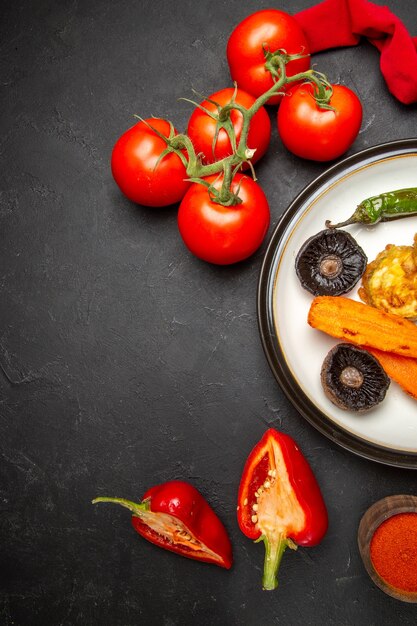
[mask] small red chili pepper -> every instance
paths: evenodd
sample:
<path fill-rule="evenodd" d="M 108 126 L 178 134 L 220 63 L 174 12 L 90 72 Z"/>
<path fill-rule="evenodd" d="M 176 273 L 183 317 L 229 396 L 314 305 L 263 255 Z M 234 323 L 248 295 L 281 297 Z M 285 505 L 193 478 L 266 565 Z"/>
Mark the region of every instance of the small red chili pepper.
<path fill-rule="evenodd" d="M 282 556 L 287 546 L 295 550 L 299 546 L 313 546 L 319 543 L 325 535 L 328 525 L 327 510 L 320 489 L 310 466 L 295 442 L 291 437 L 270 428 L 251 452 L 245 465 L 239 489 L 238 500 L 238 521 L 241 531 L 248 537 L 258 542 L 263 541 L 266 549 L 263 578 L 263 588 L 267 590 L 275 589 L 278 585 L 277 575 Z"/>
<path fill-rule="evenodd" d="M 226 530 L 222 523 L 213 510 L 198 490 L 189 483 L 181 481 L 171 481 L 151 488 L 145 493 L 140 504 L 119 498 L 100 497 L 93 500 L 93 504 L 100 502 L 110 502 L 120 504 L 132 512 L 132 524 L 136 531 L 146 539 L 156 545 L 189 558 L 215 564 L 228 569 L 232 566 L 232 547 Z"/>

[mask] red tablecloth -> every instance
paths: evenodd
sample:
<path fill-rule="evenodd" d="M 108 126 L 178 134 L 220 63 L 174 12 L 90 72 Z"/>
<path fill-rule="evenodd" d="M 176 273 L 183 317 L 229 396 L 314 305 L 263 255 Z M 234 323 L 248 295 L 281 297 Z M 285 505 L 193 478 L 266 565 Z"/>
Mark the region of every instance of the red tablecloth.
<path fill-rule="evenodd" d="M 385 6 L 379 6 L 367 0 L 326 0 L 321 3 L 296 14 L 295 17 L 302 27 L 309 41 L 311 53 L 331 48 L 356 45 L 364 36 L 381 52 L 380 67 L 390 92 L 400 101 L 406 105 L 417 101 L 417 37 L 411 37 L 402 21 Z"/>

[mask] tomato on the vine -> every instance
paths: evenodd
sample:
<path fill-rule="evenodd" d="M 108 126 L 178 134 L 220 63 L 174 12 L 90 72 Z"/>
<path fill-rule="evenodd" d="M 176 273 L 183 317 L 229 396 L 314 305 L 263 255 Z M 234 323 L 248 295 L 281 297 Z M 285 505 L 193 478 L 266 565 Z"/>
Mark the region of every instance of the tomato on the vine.
<path fill-rule="evenodd" d="M 166 206 L 178 202 L 182 199 L 190 184 L 187 180 L 186 168 L 180 157 L 172 152 L 163 156 L 158 164 L 158 160 L 167 147 L 165 140 L 152 130 L 151 126 L 164 136 L 169 137 L 170 131 L 170 125 L 167 120 L 152 118 L 147 120 L 139 122 L 125 132 L 118 140 L 113 149 L 111 160 L 111 169 L 115 181 L 123 193 L 132 201 L 145 206 L 158 207 Z"/>
<path fill-rule="evenodd" d="M 356 94 L 346 87 L 341 85 L 332 85 L 333 93 L 330 99 L 329 104 L 334 110 L 320 108 L 314 98 L 313 88 L 311 84 L 305 84 L 291 89 L 281 103 L 277 117 L 279 134 L 283 143 L 289 151 L 302 158 L 318 161 L 326 161 L 336 159 L 347 151 L 358 135 L 362 120 L 362 105 Z"/>
<path fill-rule="evenodd" d="M 265 48 L 272 53 L 282 49 L 288 54 L 309 54 L 308 42 L 301 28 L 295 19 L 283 11 L 272 9 L 259 11 L 249 16 L 239 23 L 230 36 L 227 46 L 227 57 L 232 78 L 238 86 L 257 98 L 273 86 L 274 82 L 270 72 L 265 67 Z M 310 60 L 309 56 L 290 61 L 286 67 L 287 76 L 291 76 L 310 69 Z M 276 104 L 280 102 L 281 96 L 275 95 L 269 99 L 268 104 Z"/>
<path fill-rule="evenodd" d="M 200 153 L 204 163 L 211 163 L 229 156 L 234 152 L 226 128 L 220 128 L 214 147 L 213 145 L 217 127 L 217 119 L 212 117 L 200 108 L 196 108 L 190 118 L 188 125 L 187 133 L 193 143 L 196 153 Z M 247 141 L 247 148 L 256 150 L 251 160 L 253 164 L 264 155 L 268 148 L 271 134 L 271 125 L 269 116 L 264 107 L 261 107 L 251 119 L 249 129 Z M 217 117 L 218 109 L 215 103 L 223 107 L 229 104 L 233 100 L 237 104 L 249 109 L 255 101 L 255 97 L 240 89 L 226 88 L 213 94 L 199 105 Z M 240 140 L 243 123 L 242 113 L 233 108 L 228 115 L 234 131 L 237 146 Z"/>
<path fill-rule="evenodd" d="M 221 265 L 232 264 L 245 259 L 252 255 L 262 243 L 269 227 L 270 217 L 269 207 L 265 194 L 259 185 L 251 178 L 242 174 L 237 174 L 232 181 L 231 190 L 241 198 L 242 202 L 233 206 L 224 206 L 213 201 L 210 196 L 207 188 L 199 183 L 194 183 L 187 192 L 180 205 L 178 215 L 178 222 L 179 230 L 185 244 L 192 253 L 199 258 L 208 262 Z M 222 179 L 215 176 L 206 179 L 217 189 L 221 188 Z"/>

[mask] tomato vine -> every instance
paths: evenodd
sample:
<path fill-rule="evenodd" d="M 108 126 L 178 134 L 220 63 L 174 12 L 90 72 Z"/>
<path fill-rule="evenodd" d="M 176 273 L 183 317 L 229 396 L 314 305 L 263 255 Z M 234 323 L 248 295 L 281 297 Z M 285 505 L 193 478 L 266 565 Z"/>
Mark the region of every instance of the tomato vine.
<path fill-rule="evenodd" d="M 171 121 L 156 118 L 142 119 L 116 142 L 112 155 L 112 171 L 116 182 L 127 197 L 140 205 L 158 207 L 180 202 L 178 220 L 179 232 L 188 248 L 201 259 L 220 264 L 232 263 L 247 258 L 259 247 L 269 227 L 270 213 L 267 199 L 257 183 L 254 165 L 267 151 L 271 134 L 271 122 L 264 106 L 279 104 L 277 122 L 279 135 L 284 146 L 299 157 L 322 161 L 335 159 L 348 149 L 358 134 L 362 117 L 361 101 L 347 88 L 330 84 L 325 75 L 311 68 L 308 43 L 297 22 L 289 14 L 272 9 L 257 12 L 243 20 L 232 32 L 227 44 L 227 57 L 234 86 L 223 89 L 198 103 L 186 98 L 194 107 L 186 132 L 178 134 Z M 249 169 L 251 174 L 241 173 Z"/>
<path fill-rule="evenodd" d="M 305 55 L 300 54 L 290 55 L 280 49 L 273 54 L 265 51 L 265 56 L 267 60 L 266 66 L 273 69 L 274 85 L 255 100 L 251 106 L 247 108 L 236 102 L 234 97 L 227 105 L 218 106 L 217 121 L 217 134 L 221 128 L 227 132 L 230 142 L 234 149 L 231 155 L 208 164 L 203 163 L 196 151 L 190 137 L 186 134 L 175 134 L 174 127 L 170 122 L 171 131 L 168 137 L 162 134 L 147 121 L 143 120 L 148 126 L 166 142 L 167 147 L 159 158 L 158 163 L 169 153 L 174 152 L 178 155 L 185 167 L 188 180 L 207 186 L 211 201 L 227 206 L 233 206 L 242 202 L 238 194 L 231 190 L 231 184 L 234 177 L 244 164 L 248 163 L 251 168 L 254 181 L 256 176 L 251 162 L 255 152 L 248 144 L 248 137 L 251 121 L 255 114 L 275 95 L 284 95 L 284 88 L 294 83 L 307 82 L 313 85 L 315 102 L 322 109 L 332 109 L 330 102 L 333 90 L 325 75 L 312 69 L 290 76 L 286 73 L 286 66 L 290 62 Z M 227 123 L 233 110 L 238 111 L 242 116 L 242 129 L 237 142 L 233 126 Z M 207 182 L 206 178 L 217 174 L 222 176 L 222 184 L 220 189 Z M 209 116 L 213 117 L 213 113 L 204 109 Z M 191 101 L 196 106 L 203 108 L 195 102 Z M 235 93 L 238 88 L 235 84 Z"/>

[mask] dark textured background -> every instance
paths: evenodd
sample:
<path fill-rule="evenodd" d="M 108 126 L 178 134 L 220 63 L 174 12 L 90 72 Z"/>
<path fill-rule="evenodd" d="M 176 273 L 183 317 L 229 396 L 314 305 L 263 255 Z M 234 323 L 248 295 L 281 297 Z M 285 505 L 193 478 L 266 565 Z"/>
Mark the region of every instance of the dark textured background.
<path fill-rule="evenodd" d="M 326 440 L 297 414 L 276 384 L 265 360 L 258 333 L 255 294 L 264 247 L 250 260 L 236 267 L 220 268 L 204 264 L 188 254 L 176 229 L 176 207 L 156 211 L 132 205 L 120 194 L 111 177 L 109 159 L 115 139 L 134 122 L 133 114 L 166 116 L 184 130 L 191 108 L 177 98 L 191 95 L 192 87 L 206 94 L 230 84 L 224 46 L 233 27 L 249 13 L 271 5 L 263 1 L 222 0 L 20 1 L 2 1 L 0 12 L 1 127 L 0 146 L 0 325 L 1 585 L 0 624 L 11 625 L 86 625 L 291 624 L 416 624 L 417 608 L 385 597 L 370 581 L 361 565 L 356 544 L 357 523 L 367 506 L 389 493 L 416 493 L 416 473 L 363 461 Z M 329 508 L 330 529 L 321 546 L 284 555 L 279 590 L 269 594 L 260 590 L 263 549 L 240 534 L 235 519 L 236 495 L 243 464 L 249 452 L 268 426 L 275 426 L 296 438 L 316 473 Z M 231 572 L 182 558 L 149 545 L 132 531 L 127 511 L 111 506 L 93 507 L 90 502 L 95 495 L 117 495 L 138 500 L 149 486 L 172 478 L 189 480 L 206 496 L 228 528 L 234 545 L 235 564 Z M 416 135 L 417 107 L 400 105 L 388 92 L 379 71 L 379 53 L 370 44 L 316 55 L 317 68 L 354 89 L 364 104 L 363 128 L 350 153 L 377 143 Z M 288 204 L 326 166 L 301 161 L 284 150 L 274 132 L 271 148 L 256 170 L 270 201 L 272 216 L 270 233 Z M 408 0 L 397 0 L 390 5 L 412 31 L 416 28 L 417 6 Z M 275 6 L 293 13 L 313 3 L 296 0 Z"/>

